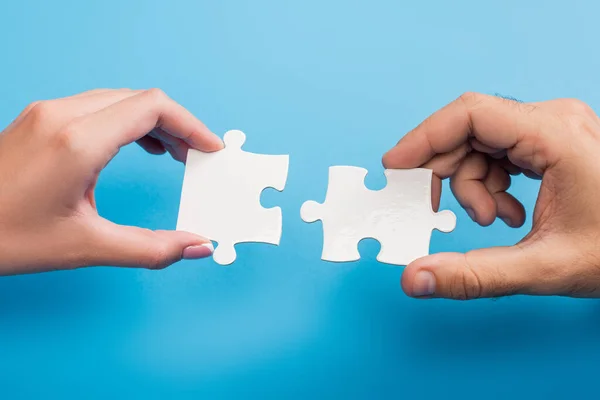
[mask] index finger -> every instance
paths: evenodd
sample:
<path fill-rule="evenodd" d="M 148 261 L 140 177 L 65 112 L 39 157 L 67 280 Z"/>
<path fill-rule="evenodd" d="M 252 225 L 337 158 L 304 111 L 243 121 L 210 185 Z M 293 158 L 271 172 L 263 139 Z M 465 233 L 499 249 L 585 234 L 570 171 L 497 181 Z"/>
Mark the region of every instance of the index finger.
<path fill-rule="evenodd" d="M 213 133 L 200 121 L 182 106 L 171 99 L 161 91 L 156 89 L 151 89 L 122 100 L 96 112 L 78 119 L 71 124 L 70 128 L 85 135 L 85 140 L 94 144 L 96 149 L 112 157 L 120 147 L 133 142 L 143 137 L 151 131 L 158 127 L 172 136 L 180 139 L 187 143 L 191 148 L 206 152 L 216 151 L 223 148 L 223 143 L 219 137 Z"/>
<path fill-rule="evenodd" d="M 534 137 L 544 131 L 543 127 L 546 123 L 536 110 L 536 106 L 522 103 L 497 97 L 474 93 L 467 93 L 436 112 L 402 138 L 397 145 L 384 155 L 383 162 L 385 168 L 416 168 L 426 163 L 438 154 L 448 153 L 458 148 L 471 138 L 475 138 L 482 144 L 495 149 L 511 149 L 518 145 L 526 146 L 524 154 L 532 153 L 535 149 L 534 141 L 528 141 L 523 145 L 525 138 Z"/>

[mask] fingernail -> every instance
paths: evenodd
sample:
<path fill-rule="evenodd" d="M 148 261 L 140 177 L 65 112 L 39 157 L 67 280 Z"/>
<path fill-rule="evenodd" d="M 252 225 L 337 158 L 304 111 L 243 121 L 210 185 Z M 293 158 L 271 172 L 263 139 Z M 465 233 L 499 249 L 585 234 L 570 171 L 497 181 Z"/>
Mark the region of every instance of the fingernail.
<path fill-rule="evenodd" d="M 475 220 L 475 214 L 473 210 L 469 208 L 467 208 L 466 211 L 467 213 L 471 219 Z"/>
<path fill-rule="evenodd" d="M 415 279 L 413 285 L 413 295 L 416 297 L 431 296 L 435 291 L 436 282 L 435 277 L 432 272 L 426 271 L 420 271 L 415 275 Z"/>
<path fill-rule="evenodd" d="M 192 259 L 199 259 L 208 257 L 212 255 L 214 251 L 214 247 L 211 242 L 200 245 L 190 246 L 184 249 L 183 254 L 183 259 L 191 260 Z"/>

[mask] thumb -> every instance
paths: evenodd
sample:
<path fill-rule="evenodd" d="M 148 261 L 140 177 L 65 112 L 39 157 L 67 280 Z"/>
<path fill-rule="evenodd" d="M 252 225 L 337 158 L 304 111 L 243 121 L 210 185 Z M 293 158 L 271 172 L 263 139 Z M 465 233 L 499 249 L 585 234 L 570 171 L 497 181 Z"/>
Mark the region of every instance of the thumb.
<path fill-rule="evenodd" d="M 183 259 L 197 259 L 211 256 L 214 250 L 212 243 L 208 239 L 187 232 L 159 230 L 155 231 L 136 227 L 118 225 L 106 220 L 102 219 L 93 227 L 92 243 L 90 247 L 93 251 L 91 258 L 91 264 L 98 265 L 155 269 L 163 269 Z"/>
<path fill-rule="evenodd" d="M 518 294 L 540 294 L 548 289 L 547 283 L 542 274 L 543 268 L 539 268 L 541 261 L 535 252 L 527 247 L 514 246 L 510 247 L 498 247 L 471 251 L 464 254 L 460 253 L 441 253 L 421 258 L 408 265 L 403 272 L 401 284 L 405 293 L 411 297 L 424 298 L 445 298 L 463 300 L 504 296 Z"/>

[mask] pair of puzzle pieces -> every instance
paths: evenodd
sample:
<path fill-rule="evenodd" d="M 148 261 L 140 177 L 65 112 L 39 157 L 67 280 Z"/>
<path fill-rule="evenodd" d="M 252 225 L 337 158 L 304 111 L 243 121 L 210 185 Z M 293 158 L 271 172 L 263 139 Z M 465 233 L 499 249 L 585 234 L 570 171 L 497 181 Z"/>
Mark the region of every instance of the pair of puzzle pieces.
<path fill-rule="evenodd" d="M 322 221 L 324 242 L 322 253 L 323 261 L 344 262 L 359 260 L 358 244 L 364 237 L 379 240 L 381 249 L 376 259 L 380 262 L 397 265 L 405 265 L 429 253 L 430 238 L 433 228 L 448 233 L 456 226 L 456 216 L 450 211 L 433 212 L 431 205 L 431 188 L 432 170 L 419 168 L 407 170 L 385 170 L 387 185 L 383 190 L 371 191 L 363 185 L 368 171 L 360 167 L 334 166 L 329 169 L 329 184 L 323 205 L 309 200 L 301 206 L 301 217 L 306 222 Z M 260 195 L 265 188 L 284 189 L 289 169 L 289 155 L 265 155 L 246 152 L 241 149 L 246 137 L 242 131 L 234 130 L 226 133 L 224 137 L 225 149 L 211 154 L 190 149 L 187 158 L 177 228 L 203 236 L 218 243 L 212 258 L 220 265 L 232 264 L 236 258 L 235 243 L 256 242 L 279 245 L 282 231 L 282 213 L 279 207 L 267 209 L 260 206 Z"/>

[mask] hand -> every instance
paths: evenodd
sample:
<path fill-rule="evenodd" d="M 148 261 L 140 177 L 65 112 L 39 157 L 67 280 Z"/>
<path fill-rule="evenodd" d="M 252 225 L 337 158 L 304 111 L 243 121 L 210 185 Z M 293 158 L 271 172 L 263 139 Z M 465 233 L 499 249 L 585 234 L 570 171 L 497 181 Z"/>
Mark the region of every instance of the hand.
<path fill-rule="evenodd" d="M 116 225 L 100 217 L 97 212 L 94 197 L 94 189 L 100 172 L 118 152 L 120 147 L 135 141 L 150 153 L 161 154 L 167 151 L 177 160 L 184 161 L 189 147 L 209 152 L 223 148 L 222 142 L 191 114 L 160 91 L 155 89 L 146 91 L 116 90 L 96 90 L 61 99 L 33 103 L 25 109 L 0 136 L 0 275 L 28 273 L 100 265 L 130 267 L 163 268 L 183 258 L 197 258 L 209 256 L 213 251 L 209 240 L 189 233 L 170 231 L 152 231 L 140 228 Z"/>
<path fill-rule="evenodd" d="M 441 179 L 449 178 L 452 192 L 474 221 L 486 227 L 498 217 L 511 227 L 521 227 L 525 219 L 524 207 L 506 191 L 510 187 L 511 175 L 523 173 L 529 177 L 542 180 L 533 215 L 532 231 L 516 245 L 475 250 L 465 254 L 443 253 L 423 257 L 407 266 L 402 277 L 402 289 L 410 296 L 424 298 L 470 299 L 518 294 L 537 295 L 557 295 L 577 297 L 600 297 L 600 161 L 600 119 L 588 106 L 578 100 L 564 99 L 534 103 L 524 103 L 470 92 L 435 113 L 403 138 L 382 158 L 385 168 L 405 168 L 424 167 L 434 170 L 433 203 L 436 210 L 439 204 Z"/>

